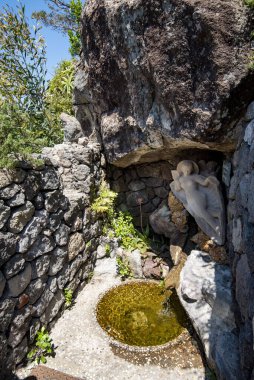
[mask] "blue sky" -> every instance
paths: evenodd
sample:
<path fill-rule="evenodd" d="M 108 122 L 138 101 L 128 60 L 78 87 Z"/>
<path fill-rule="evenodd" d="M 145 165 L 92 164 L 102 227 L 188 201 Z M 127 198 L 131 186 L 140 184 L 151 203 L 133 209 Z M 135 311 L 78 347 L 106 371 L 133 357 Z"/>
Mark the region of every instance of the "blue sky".
<path fill-rule="evenodd" d="M 48 73 L 47 75 L 48 79 L 52 76 L 57 65 L 57 63 L 64 59 L 70 59 L 70 55 L 68 51 L 69 47 L 68 38 L 60 33 L 49 28 L 42 27 L 41 33 L 45 39 L 47 47 L 47 65 Z M 45 0 L 22 0 L 21 3 L 25 5 L 26 9 L 26 15 L 30 20 L 32 12 L 40 10 L 48 10 Z M 19 2 L 18 0 L 0 0 L 0 8 L 6 4 L 14 8 Z M 31 20 L 32 25 L 37 21 Z"/>

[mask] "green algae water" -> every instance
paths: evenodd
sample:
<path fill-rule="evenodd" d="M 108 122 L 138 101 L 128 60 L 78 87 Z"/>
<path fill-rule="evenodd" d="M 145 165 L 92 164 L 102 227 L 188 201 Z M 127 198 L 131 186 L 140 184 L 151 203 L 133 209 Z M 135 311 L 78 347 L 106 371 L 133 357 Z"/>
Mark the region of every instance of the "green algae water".
<path fill-rule="evenodd" d="M 97 306 L 97 319 L 101 327 L 113 338 L 123 343 L 134 346 L 153 346 L 162 345 L 174 339 L 180 335 L 187 323 L 186 315 L 176 294 L 169 291 L 165 291 L 160 285 L 152 282 L 131 282 L 111 289 L 102 297 Z"/>

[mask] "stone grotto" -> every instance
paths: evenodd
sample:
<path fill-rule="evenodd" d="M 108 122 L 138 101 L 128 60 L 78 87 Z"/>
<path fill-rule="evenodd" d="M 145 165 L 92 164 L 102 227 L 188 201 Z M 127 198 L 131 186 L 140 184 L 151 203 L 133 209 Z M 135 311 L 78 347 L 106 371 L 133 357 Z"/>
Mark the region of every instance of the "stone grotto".
<path fill-rule="evenodd" d="M 253 27 L 253 12 L 238 0 L 87 0 L 82 16 L 82 51 L 76 71 L 73 101 L 75 116 L 61 115 L 64 132 L 64 143 L 43 150 L 40 157 L 44 162 L 36 167 L 22 161 L 16 170 L 0 170 L 0 372 L 6 380 L 9 371 L 24 360 L 38 330 L 44 325 L 51 329 L 64 311 L 64 287 L 79 292 L 91 277 L 96 263 L 107 254 L 106 246 L 126 259 L 133 268 L 134 277 L 163 280 L 167 289 L 175 289 L 182 304 L 201 342 L 209 366 L 220 380 L 254 380 L 254 86 L 254 71 L 250 69 L 249 60 L 254 48 L 250 38 Z M 131 213 L 135 226 L 141 231 L 147 228 L 163 247 L 161 255 L 134 250 L 131 255 L 119 248 L 117 240 L 103 236 L 103 218 L 91 209 L 91 205 L 99 191 L 102 180 L 117 194 L 116 205 L 118 210 Z"/>

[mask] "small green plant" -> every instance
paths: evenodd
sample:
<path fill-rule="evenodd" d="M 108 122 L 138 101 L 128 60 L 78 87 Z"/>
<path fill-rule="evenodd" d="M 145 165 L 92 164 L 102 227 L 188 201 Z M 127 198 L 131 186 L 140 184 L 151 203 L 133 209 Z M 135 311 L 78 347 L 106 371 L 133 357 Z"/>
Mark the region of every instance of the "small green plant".
<path fill-rule="evenodd" d="M 130 268 L 129 267 L 127 260 L 123 260 L 122 257 L 118 256 L 116 259 L 117 263 L 118 272 L 120 275 L 122 280 L 123 280 L 129 277 L 132 277 L 132 273 Z"/>
<path fill-rule="evenodd" d="M 107 186 L 105 182 L 103 182 L 100 187 L 99 191 L 99 195 L 95 200 L 91 206 L 91 209 L 95 211 L 96 213 L 104 215 L 108 217 L 109 218 L 113 216 L 114 210 L 114 203 L 117 196 L 117 193 L 114 192 L 110 190 Z"/>
<path fill-rule="evenodd" d="M 110 256 L 111 248 L 109 243 L 106 243 L 105 246 L 105 250 L 107 258 L 108 257 Z"/>
<path fill-rule="evenodd" d="M 65 302 L 65 306 L 66 308 L 70 308 L 72 306 L 73 302 L 73 291 L 71 289 L 65 288 L 64 291 Z"/>
<path fill-rule="evenodd" d="M 149 239 L 144 235 L 135 229 L 132 219 L 131 215 L 123 213 L 124 212 L 119 212 L 118 216 L 115 217 L 112 221 L 112 225 L 116 238 L 120 238 L 122 247 L 127 250 L 130 251 L 138 249 L 143 253 L 147 251 L 149 244 Z"/>
<path fill-rule="evenodd" d="M 54 347 L 51 339 L 48 332 L 46 331 L 45 327 L 43 327 L 37 332 L 35 340 L 35 347 L 28 353 L 27 358 L 30 360 L 35 361 L 38 365 L 40 362 L 44 364 L 47 362 L 46 356 L 53 356 L 54 352 Z"/>
<path fill-rule="evenodd" d="M 94 274 L 94 271 L 90 271 L 88 274 L 87 279 L 88 282 L 90 282 Z"/>

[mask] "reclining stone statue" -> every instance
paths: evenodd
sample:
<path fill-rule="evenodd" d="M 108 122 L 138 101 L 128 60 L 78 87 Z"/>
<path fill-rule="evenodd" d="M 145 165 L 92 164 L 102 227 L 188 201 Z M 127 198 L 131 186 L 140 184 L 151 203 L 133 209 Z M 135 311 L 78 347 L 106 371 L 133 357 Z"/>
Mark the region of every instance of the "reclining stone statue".
<path fill-rule="evenodd" d="M 173 193 L 183 204 L 187 210 L 195 219 L 200 229 L 219 245 L 223 245 L 225 241 L 225 215 L 224 204 L 219 181 L 214 175 L 209 175 L 209 172 L 202 171 L 203 175 L 199 174 L 199 166 L 194 161 L 188 160 L 184 160 L 179 163 L 176 170 L 172 170 L 173 181 L 170 186 Z"/>

